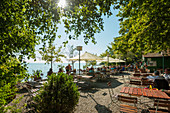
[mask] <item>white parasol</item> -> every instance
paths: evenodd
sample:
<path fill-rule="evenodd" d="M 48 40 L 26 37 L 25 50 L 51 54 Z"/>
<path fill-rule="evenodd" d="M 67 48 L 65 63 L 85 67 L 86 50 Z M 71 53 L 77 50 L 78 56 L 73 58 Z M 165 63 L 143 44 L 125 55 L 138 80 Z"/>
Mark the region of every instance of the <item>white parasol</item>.
<path fill-rule="evenodd" d="M 80 56 L 80 60 L 83 61 L 89 61 L 100 60 L 104 60 L 96 55 L 86 52 Z M 79 55 L 75 57 L 68 59 L 71 61 L 78 61 L 79 59 Z"/>

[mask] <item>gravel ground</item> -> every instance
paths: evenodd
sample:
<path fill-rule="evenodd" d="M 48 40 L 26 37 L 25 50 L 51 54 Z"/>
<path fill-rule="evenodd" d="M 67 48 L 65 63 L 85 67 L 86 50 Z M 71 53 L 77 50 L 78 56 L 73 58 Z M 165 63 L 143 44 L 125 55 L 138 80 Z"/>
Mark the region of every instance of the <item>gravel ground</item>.
<path fill-rule="evenodd" d="M 117 105 L 121 104 L 116 100 L 118 99 L 114 98 L 114 103 L 113 101 L 111 105 L 111 100 L 109 91 L 109 87 L 107 86 L 107 82 L 111 81 L 111 88 L 114 92 L 116 94 L 121 94 L 119 93 L 122 87 L 124 86 L 123 81 L 122 75 L 125 75 L 125 78 L 128 79 L 129 74 L 121 74 L 113 76 L 112 77 L 107 79 L 103 81 L 99 81 L 91 83 L 90 87 L 84 87 L 83 84 L 82 85 L 80 81 L 79 85 L 80 97 L 79 102 L 75 109 L 74 113 L 119 113 L 119 106 Z M 23 107 L 24 105 L 25 103 L 26 97 L 28 100 L 28 94 L 27 92 L 24 88 L 18 92 L 16 99 L 23 96 L 23 97 L 18 105 L 17 103 L 17 108 L 21 108 L 23 106 L 21 113 L 28 113 L 29 109 L 27 107 Z M 139 97 L 140 100 L 145 101 L 149 101 L 149 100 L 143 97 Z M 138 104 L 138 107 L 147 109 L 145 108 L 147 107 L 141 104 Z M 7 105 L 15 105 L 12 102 Z M 151 102 L 149 106 L 153 106 Z M 9 113 L 12 111 L 8 111 Z"/>

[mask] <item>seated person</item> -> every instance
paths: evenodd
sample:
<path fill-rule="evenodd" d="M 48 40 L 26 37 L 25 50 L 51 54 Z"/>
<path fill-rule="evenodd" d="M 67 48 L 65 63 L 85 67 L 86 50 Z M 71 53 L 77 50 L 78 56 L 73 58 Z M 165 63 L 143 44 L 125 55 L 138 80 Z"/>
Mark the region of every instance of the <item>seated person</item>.
<path fill-rule="evenodd" d="M 125 71 L 125 67 L 123 65 L 122 68 L 118 71 L 122 71 L 120 72 Z"/>
<path fill-rule="evenodd" d="M 94 74 L 94 68 L 92 66 L 89 70 L 89 71 L 88 75 L 90 76 L 94 76 L 92 77 L 96 76 Z"/>
<path fill-rule="evenodd" d="M 104 65 L 101 70 L 102 73 L 103 71 L 103 74 L 106 74 L 106 67 Z"/>
<path fill-rule="evenodd" d="M 161 79 L 159 78 L 158 80 L 158 78 L 154 80 L 154 85 L 153 86 L 159 90 L 161 89 L 165 89 L 168 90 L 169 88 L 169 84 L 167 80 L 163 78 Z"/>
<path fill-rule="evenodd" d="M 86 72 L 89 72 L 89 67 L 87 67 L 86 70 Z"/>
<path fill-rule="evenodd" d="M 139 68 L 140 73 L 146 73 L 146 71 L 142 65 L 140 69 Z"/>
<path fill-rule="evenodd" d="M 100 74 L 100 68 L 97 68 L 97 69 L 96 73 L 99 74 Z"/>
<path fill-rule="evenodd" d="M 153 75 L 152 76 L 150 75 L 145 78 L 152 79 L 153 81 L 157 78 L 160 78 L 161 77 L 159 71 L 154 71 Z"/>
<path fill-rule="evenodd" d="M 60 67 L 58 73 L 63 73 L 63 69 L 61 68 Z"/>
<path fill-rule="evenodd" d="M 165 69 L 165 74 L 163 76 L 166 80 L 170 80 L 170 67 L 169 69 Z"/>
<path fill-rule="evenodd" d="M 169 83 L 168 82 L 164 77 L 160 76 L 159 75 L 159 71 L 155 71 L 154 73 L 155 77 L 154 80 L 153 87 L 159 89 L 157 90 L 164 89 L 168 90 L 169 88 Z"/>
<path fill-rule="evenodd" d="M 75 70 L 74 68 L 73 73 L 76 73 L 76 69 Z"/>
<path fill-rule="evenodd" d="M 47 76 L 50 76 L 53 72 L 51 67 L 47 74 Z"/>
<path fill-rule="evenodd" d="M 66 74 L 70 75 L 68 74 L 70 73 L 72 69 L 70 64 L 69 64 L 65 67 L 66 73 Z"/>

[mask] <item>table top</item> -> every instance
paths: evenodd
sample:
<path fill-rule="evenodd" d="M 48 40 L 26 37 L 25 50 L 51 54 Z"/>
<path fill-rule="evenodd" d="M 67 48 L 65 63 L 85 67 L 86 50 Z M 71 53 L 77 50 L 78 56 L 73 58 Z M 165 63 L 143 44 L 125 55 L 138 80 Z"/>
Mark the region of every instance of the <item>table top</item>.
<path fill-rule="evenodd" d="M 89 76 L 85 75 L 81 76 L 82 75 L 77 75 L 78 78 L 82 78 L 89 79 L 93 77 L 94 76 Z"/>
<path fill-rule="evenodd" d="M 164 92 L 162 92 L 158 90 L 153 90 L 141 88 L 127 87 L 122 87 L 121 91 L 120 92 L 120 93 L 124 93 L 132 95 L 141 96 L 149 97 L 154 98 L 169 99 L 170 99 L 170 97 Z"/>
<path fill-rule="evenodd" d="M 135 74 L 146 75 L 153 75 L 153 73 L 133 73 L 133 76 Z"/>
<path fill-rule="evenodd" d="M 130 77 L 130 79 L 137 80 L 142 80 L 142 78 L 136 77 Z"/>
<path fill-rule="evenodd" d="M 94 76 L 89 76 L 83 75 L 82 78 L 86 78 L 89 79 L 93 77 Z"/>

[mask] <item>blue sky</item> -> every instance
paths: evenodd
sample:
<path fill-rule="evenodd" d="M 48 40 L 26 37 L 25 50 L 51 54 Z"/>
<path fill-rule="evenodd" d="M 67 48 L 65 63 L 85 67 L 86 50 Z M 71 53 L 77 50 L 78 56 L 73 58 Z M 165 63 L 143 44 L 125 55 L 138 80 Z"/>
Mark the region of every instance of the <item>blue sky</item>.
<path fill-rule="evenodd" d="M 119 25 L 118 17 L 116 17 L 116 15 L 118 12 L 118 10 L 112 10 L 113 14 L 113 15 L 108 18 L 105 16 L 103 16 L 104 22 L 104 31 L 101 31 L 101 33 L 95 34 L 95 39 L 96 37 L 97 44 L 92 44 L 94 43 L 90 42 L 86 45 L 84 42 L 83 36 L 81 36 L 77 39 L 79 40 L 69 40 L 68 45 L 74 45 L 74 47 L 79 46 L 83 46 L 83 50 L 81 51 L 81 55 L 82 54 L 86 51 L 90 53 L 96 54 L 99 55 L 104 52 L 107 48 L 108 44 L 114 41 L 113 37 L 117 37 L 119 36 L 119 32 L 118 34 L 120 28 Z M 59 47 L 61 45 L 63 41 L 66 41 L 68 36 L 64 33 L 64 28 L 62 24 L 58 26 L 60 27 L 59 28 L 57 34 L 60 34 L 61 36 L 61 38 L 59 39 L 57 38 L 55 42 L 55 45 L 56 43 Z M 33 62 L 33 60 L 29 60 L 28 62 Z M 40 57 L 40 54 L 37 54 L 38 57 Z M 38 61 L 39 63 L 39 59 L 37 59 Z"/>
<path fill-rule="evenodd" d="M 86 45 L 84 42 L 83 36 L 81 36 L 77 39 L 79 40 L 69 40 L 68 44 L 70 45 L 74 45 L 75 47 L 78 46 L 83 46 L 82 54 L 83 53 L 86 51 L 99 55 L 104 52 L 105 52 L 106 48 L 107 50 L 107 45 L 110 45 L 108 44 L 114 41 L 113 37 L 115 37 L 119 36 L 119 32 L 118 34 L 120 28 L 119 25 L 118 17 L 116 17 L 116 15 L 118 12 L 118 10 L 113 10 L 113 14 L 112 16 L 108 18 L 105 16 L 103 16 L 104 20 L 104 31 L 101 31 L 101 33 L 95 34 L 95 39 L 96 37 L 97 44 L 92 44 L 94 43 L 90 42 Z M 57 32 L 61 33 L 62 37 L 62 39 L 60 40 L 56 39 L 59 40 L 57 41 L 61 43 L 63 40 L 66 41 L 66 38 L 63 37 L 67 37 L 66 36 L 64 32 L 62 24 L 60 27 L 59 25 L 59 31 Z"/>

